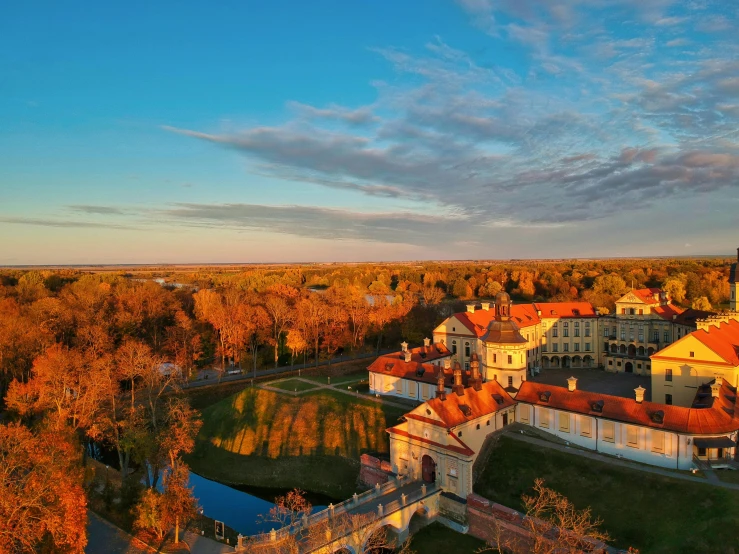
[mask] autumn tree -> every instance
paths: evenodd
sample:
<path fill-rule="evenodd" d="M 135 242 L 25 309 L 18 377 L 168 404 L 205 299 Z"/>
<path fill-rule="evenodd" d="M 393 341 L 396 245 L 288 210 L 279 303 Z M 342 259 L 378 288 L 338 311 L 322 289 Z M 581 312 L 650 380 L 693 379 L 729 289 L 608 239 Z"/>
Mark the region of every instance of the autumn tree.
<path fill-rule="evenodd" d="M 426 305 L 437 305 L 444 299 L 445 295 L 444 291 L 438 287 L 434 286 L 427 286 L 423 288 L 422 293 L 423 300 Z"/>
<path fill-rule="evenodd" d="M 686 296 L 685 281 L 679 277 L 673 277 L 665 281 L 662 288 L 666 291 L 675 302 L 680 303 L 684 301 Z"/>
<path fill-rule="evenodd" d="M 706 311 L 710 311 L 713 307 L 707 297 L 701 296 L 693 301 L 691 307 L 696 310 Z"/>
<path fill-rule="evenodd" d="M 271 339 L 274 347 L 274 359 L 275 367 L 278 367 L 280 341 L 283 334 L 294 317 L 294 310 L 291 302 L 298 296 L 297 290 L 291 287 L 270 287 L 264 302 L 264 307 L 270 318 L 272 323 L 272 335 Z"/>
<path fill-rule="evenodd" d="M 305 351 L 308 345 L 299 329 L 290 329 L 287 334 L 286 345 L 291 350 L 291 367 L 294 362 L 295 355 Z"/>
<path fill-rule="evenodd" d="M 20 424 L 0 425 L 0 533 L 0 552 L 34 553 L 48 548 L 59 552 L 82 553 L 87 542 L 86 533 L 87 518 L 86 501 L 83 489 L 79 448 L 69 430 L 41 431 L 37 436 Z"/>

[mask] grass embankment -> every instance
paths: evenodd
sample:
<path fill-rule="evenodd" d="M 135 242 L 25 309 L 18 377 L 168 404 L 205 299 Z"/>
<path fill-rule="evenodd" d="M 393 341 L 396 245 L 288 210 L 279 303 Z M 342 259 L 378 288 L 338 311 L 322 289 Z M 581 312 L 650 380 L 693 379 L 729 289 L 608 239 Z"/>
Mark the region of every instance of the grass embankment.
<path fill-rule="evenodd" d="M 361 452 L 387 452 L 389 444 L 385 429 L 396 421 L 404 411 L 335 391 L 321 390 L 296 396 L 257 389 L 248 388 L 203 410 L 203 422 L 194 453 L 186 458 L 192 470 L 201 475 L 224 483 L 279 488 L 298 488 L 343 499 L 355 492 Z"/>
<path fill-rule="evenodd" d="M 437 522 L 435 522 L 423 528 L 413 535 L 410 546 L 411 550 L 420 554 L 447 554 L 451 553 L 460 554 L 471 554 L 476 552 L 481 548 L 485 546 L 485 542 L 469 535 L 465 535 L 448 528 Z"/>
<path fill-rule="evenodd" d="M 510 507 L 522 510 L 521 495 L 530 491 L 536 477 L 544 478 L 547 485 L 568 497 L 579 510 L 591 506 L 594 515 L 604 520 L 603 527 L 612 537 L 612 544 L 624 548 L 631 546 L 639 549 L 642 554 L 707 553 L 729 552 L 728 547 L 735 544 L 736 529 L 739 525 L 739 492 L 699 483 L 693 483 L 615 466 L 569 454 L 531 445 L 506 437 L 501 437 L 475 487 L 476 493 Z"/>

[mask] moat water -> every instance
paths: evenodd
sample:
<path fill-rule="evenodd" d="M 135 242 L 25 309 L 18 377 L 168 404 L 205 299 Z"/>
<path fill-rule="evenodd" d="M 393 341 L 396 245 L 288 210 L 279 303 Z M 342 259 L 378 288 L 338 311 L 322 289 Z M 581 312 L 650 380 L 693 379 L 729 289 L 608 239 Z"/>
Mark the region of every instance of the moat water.
<path fill-rule="evenodd" d="M 190 477 L 190 485 L 193 489 L 193 494 L 203 509 L 204 515 L 222 522 L 242 534 L 249 535 L 267 531 L 274 527 L 272 523 L 260 521 L 260 516 L 266 515 L 273 506 L 275 497 L 286 493 L 286 490 L 270 488 L 240 486 L 236 488 L 207 479 L 191 472 Z M 325 508 L 329 502 L 337 501 L 322 495 L 308 494 L 307 498 L 313 505 L 313 511 L 319 511 Z"/>

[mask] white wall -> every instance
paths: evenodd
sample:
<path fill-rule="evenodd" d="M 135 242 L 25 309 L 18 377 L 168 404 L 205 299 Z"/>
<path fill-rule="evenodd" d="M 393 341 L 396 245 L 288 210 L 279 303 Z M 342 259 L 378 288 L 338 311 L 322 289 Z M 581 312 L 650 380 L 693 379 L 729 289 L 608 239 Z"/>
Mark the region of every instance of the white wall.
<path fill-rule="evenodd" d="M 655 466 L 688 470 L 692 465 L 692 448 L 687 443 L 688 437 L 673 432 L 616 422 L 588 415 L 578 414 L 541 406 L 517 403 L 517 420 L 578 446 L 599 452 Z M 654 451 L 659 442 L 656 438 L 656 433 L 663 433 L 665 447 L 660 451 Z M 609 423 L 613 423 L 613 442 L 606 440 L 606 428 Z M 635 430 L 636 442 L 633 446 L 628 442 L 630 428 Z M 561 421 L 569 416 L 569 431 L 562 431 Z M 583 428 L 587 429 L 586 421 L 590 421 L 590 438 L 582 434 Z M 542 427 L 542 422 L 546 420 L 544 414 L 548 414 L 548 427 Z"/>

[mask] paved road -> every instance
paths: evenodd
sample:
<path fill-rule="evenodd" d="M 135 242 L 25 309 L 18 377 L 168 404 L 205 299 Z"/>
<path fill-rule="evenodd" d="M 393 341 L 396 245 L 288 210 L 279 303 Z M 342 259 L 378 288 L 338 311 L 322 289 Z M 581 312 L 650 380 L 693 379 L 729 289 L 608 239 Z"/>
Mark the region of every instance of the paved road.
<path fill-rule="evenodd" d="M 395 350 L 382 350 L 377 354 L 373 353 L 354 356 L 343 356 L 327 361 L 320 362 L 318 365 L 312 364 L 303 364 L 267 369 L 266 370 L 258 369 L 256 377 L 258 378 L 277 375 L 285 373 L 295 372 L 300 369 L 304 369 L 308 370 L 314 368 L 358 360 L 375 358 L 379 355 L 387 354 Z M 246 373 L 234 375 L 224 375 L 220 381 L 211 378 L 193 381 L 182 385 L 185 388 L 194 388 L 241 381 L 247 382 L 254 378 L 254 373 L 245 369 Z"/>
<path fill-rule="evenodd" d="M 88 510 L 88 543 L 85 549 L 85 554 L 148 554 L 156 552 L 153 548 L 147 546 L 119 528 Z"/>
<path fill-rule="evenodd" d="M 145 544 L 111 523 L 88 510 L 88 544 L 85 550 L 85 554 L 156 554 L 157 550 Z M 194 554 L 233 554 L 233 548 L 208 538 L 187 532 L 182 539 L 189 547 L 190 552 Z"/>
<path fill-rule="evenodd" d="M 618 466 L 677 479 L 734 490 L 739 490 L 739 484 L 729 483 L 711 479 L 706 479 L 660 468 L 627 461 L 616 459 L 593 452 L 583 450 L 555 443 L 514 432 L 508 431 L 504 431 L 504 435 L 523 442 L 552 449 Z"/>

